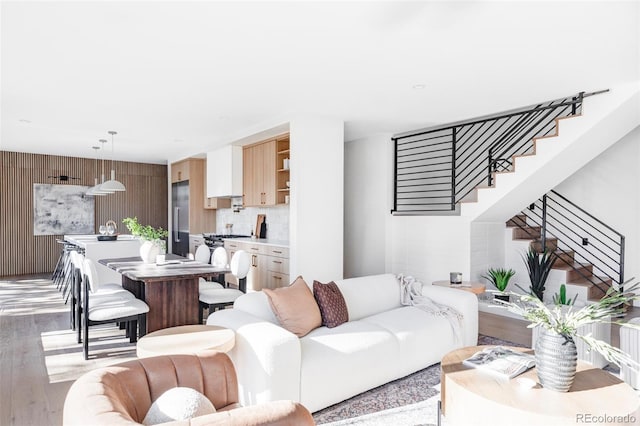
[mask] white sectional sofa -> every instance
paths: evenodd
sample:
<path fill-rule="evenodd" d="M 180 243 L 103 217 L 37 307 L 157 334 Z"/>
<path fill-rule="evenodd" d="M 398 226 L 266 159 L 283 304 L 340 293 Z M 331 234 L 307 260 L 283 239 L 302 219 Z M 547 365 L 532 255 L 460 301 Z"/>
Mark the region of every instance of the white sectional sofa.
<path fill-rule="evenodd" d="M 236 331 L 236 344 L 229 354 L 237 370 L 241 403 L 247 405 L 282 399 L 289 399 L 300 402 L 313 412 L 349 398 L 362 392 L 440 362 L 443 355 L 456 348 L 477 344 L 478 322 L 477 297 L 470 292 L 425 284 L 422 293 L 435 301 L 452 307 L 463 315 L 461 339 L 456 341 L 451 325 L 446 318 L 432 315 L 416 307 L 400 305 L 400 284 L 394 275 L 386 274 L 336 281 L 348 307 L 349 321 L 334 328 L 320 327 L 300 338 L 281 327 L 271 309 L 267 296 L 262 292 L 248 293 L 237 299 L 234 308 L 215 312 L 208 317 L 207 324 L 227 327 Z"/>

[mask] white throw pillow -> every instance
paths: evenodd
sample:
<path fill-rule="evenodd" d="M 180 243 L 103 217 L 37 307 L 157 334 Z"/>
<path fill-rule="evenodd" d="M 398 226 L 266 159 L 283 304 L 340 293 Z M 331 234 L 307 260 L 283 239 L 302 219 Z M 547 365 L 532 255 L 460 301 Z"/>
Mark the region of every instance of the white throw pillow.
<path fill-rule="evenodd" d="M 142 423 L 145 425 L 154 425 L 177 420 L 184 420 L 217 412 L 215 408 L 209 399 L 208 399 L 201 393 L 191 388 L 183 387 L 176 387 L 166 391 L 158 398 L 153 402 Z"/>

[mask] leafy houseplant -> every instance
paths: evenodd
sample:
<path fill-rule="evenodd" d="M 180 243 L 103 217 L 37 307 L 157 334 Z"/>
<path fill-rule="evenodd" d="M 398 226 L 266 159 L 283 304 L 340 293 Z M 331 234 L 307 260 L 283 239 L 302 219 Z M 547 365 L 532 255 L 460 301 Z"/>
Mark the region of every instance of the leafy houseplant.
<path fill-rule="evenodd" d="M 545 284 L 550 271 L 557 257 L 555 253 L 546 250 L 542 253 L 537 252 L 532 246 L 523 258 L 525 262 L 528 272 L 531 284 L 529 288 L 532 295 L 535 295 L 541 302 L 543 299 Z"/>
<path fill-rule="evenodd" d="M 506 289 L 511 278 L 516 272 L 512 269 L 508 270 L 504 268 L 489 268 L 486 275 L 482 277 L 490 281 L 499 292 L 503 293 Z M 507 301 L 510 299 L 508 294 L 497 294 L 493 297 Z"/>
<path fill-rule="evenodd" d="M 123 218 L 123 222 L 132 235 L 140 237 L 141 239 L 145 241 L 140 248 L 140 254 L 144 262 L 149 263 L 155 261 L 157 255 L 166 252 L 166 243 L 165 239 L 168 235 L 168 231 L 161 228 L 155 228 L 149 225 L 143 225 L 139 223 L 137 217 L 131 218 Z"/>
<path fill-rule="evenodd" d="M 585 343 L 588 348 L 600 354 L 608 361 L 619 365 L 626 365 L 638 371 L 640 365 L 627 354 L 605 342 L 592 337 L 591 332 L 584 334 L 578 331 L 581 326 L 600 323 L 607 324 L 617 324 L 637 328 L 639 327 L 619 320 L 611 321 L 623 312 L 624 305 L 640 298 L 633 292 L 638 290 L 639 282 L 627 289 L 625 284 L 623 293 L 611 287 L 601 300 L 576 310 L 573 305 L 561 305 L 547 306 L 535 295 L 511 293 L 517 299 L 513 302 L 497 301 L 499 307 L 503 307 L 530 322 L 528 328 L 541 327 L 541 332 L 536 344 L 535 352 L 538 375 L 542 386 L 561 391 L 568 391 L 575 375 L 577 360 L 575 342 L 578 338 Z M 561 388 L 556 387 L 563 372 L 567 373 L 568 384 Z M 566 348 L 572 348 L 574 360 L 566 359 L 572 355 L 566 355 Z"/>

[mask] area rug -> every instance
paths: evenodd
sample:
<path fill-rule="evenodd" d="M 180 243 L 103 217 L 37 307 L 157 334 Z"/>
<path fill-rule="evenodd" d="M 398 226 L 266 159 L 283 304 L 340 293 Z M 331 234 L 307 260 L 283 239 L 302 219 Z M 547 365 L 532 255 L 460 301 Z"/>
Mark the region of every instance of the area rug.
<path fill-rule="evenodd" d="M 314 419 L 318 425 L 340 426 L 345 425 L 378 426 L 413 425 L 437 425 L 437 405 L 440 398 L 440 364 L 436 364 L 410 375 L 365 392 L 350 399 L 318 411 L 313 414 Z M 499 345 L 522 346 L 514 343 L 486 336 L 480 335 L 478 345 Z"/>

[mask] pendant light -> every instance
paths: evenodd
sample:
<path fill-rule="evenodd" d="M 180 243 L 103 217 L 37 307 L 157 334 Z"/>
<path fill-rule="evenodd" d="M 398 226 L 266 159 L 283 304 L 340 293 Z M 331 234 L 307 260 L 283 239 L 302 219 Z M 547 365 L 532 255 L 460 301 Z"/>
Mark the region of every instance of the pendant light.
<path fill-rule="evenodd" d="M 97 176 L 98 174 L 98 150 L 101 148 L 98 146 L 93 146 L 92 149 L 94 149 L 96 153 L 96 176 L 94 179 L 94 186 L 91 187 L 86 193 L 86 195 L 95 196 L 104 196 L 108 194 L 108 192 L 102 192 L 100 189 Z"/>
<path fill-rule="evenodd" d="M 113 143 L 114 135 L 118 133 L 115 131 L 108 131 L 112 138 L 112 148 L 111 163 L 112 167 L 111 172 L 111 179 L 101 184 L 100 187 L 101 190 L 108 191 L 112 193 L 116 191 L 125 191 L 126 189 L 124 185 L 120 182 L 115 179 L 115 164 L 113 155 L 114 149 L 114 141 Z"/>

